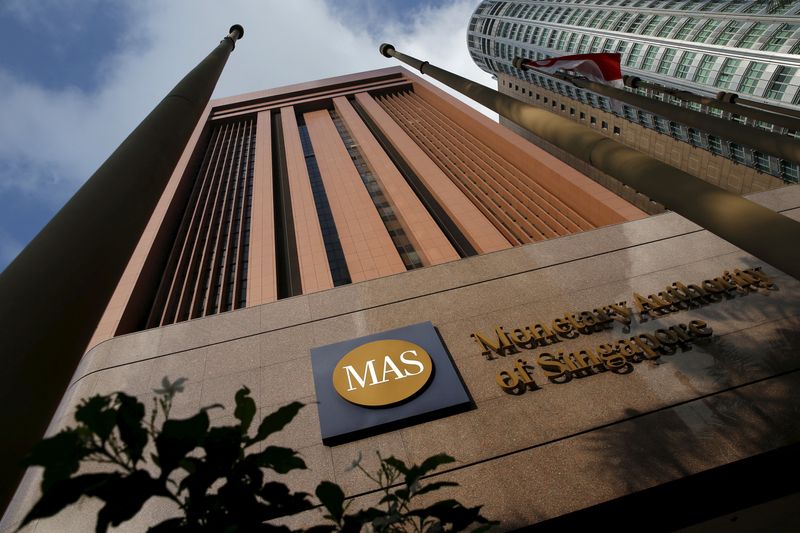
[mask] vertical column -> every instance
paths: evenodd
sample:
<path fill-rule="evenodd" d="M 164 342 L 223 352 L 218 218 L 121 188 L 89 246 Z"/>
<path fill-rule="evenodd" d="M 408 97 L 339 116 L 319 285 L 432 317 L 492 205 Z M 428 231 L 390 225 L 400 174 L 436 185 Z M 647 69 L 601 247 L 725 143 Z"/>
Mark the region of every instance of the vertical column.
<path fill-rule="evenodd" d="M 345 147 L 328 112 L 324 111 L 307 112 L 304 116 L 337 229 L 351 278 L 353 282 L 366 280 L 406 271 L 405 267 Z"/>
<path fill-rule="evenodd" d="M 336 97 L 333 103 L 352 137 L 358 144 L 369 164 L 373 173 L 415 249 L 426 266 L 438 264 L 459 259 L 459 256 L 398 170 L 396 168 L 345 97 Z"/>
<path fill-rule="evenodd" d="M 299 267 L 303 294 L 333 288 L 333 282 L 311 187 L 294 109 L 292 106 L 281 108 L 281 119 L 283 130 L 289 186 Z"/>
<path fill-rule="evenodd" d="M 356 99 L 365 111 L 376 124 L 422 181 L 433 196 L 479 253 L 486 253 L 512 247 L 510 243 L 480 211 L 386 112 L 380 106 L 368 93 L 357 93 Z"/>
<path fill-rule="evenodd" d="M 273 192 L 271 133 L 271 118 L 268 110 L 257 114 L 251 227 L 248 263 L 247 302 L 248 307 L 270 302 L 277 300 L 277 287 Z"/>

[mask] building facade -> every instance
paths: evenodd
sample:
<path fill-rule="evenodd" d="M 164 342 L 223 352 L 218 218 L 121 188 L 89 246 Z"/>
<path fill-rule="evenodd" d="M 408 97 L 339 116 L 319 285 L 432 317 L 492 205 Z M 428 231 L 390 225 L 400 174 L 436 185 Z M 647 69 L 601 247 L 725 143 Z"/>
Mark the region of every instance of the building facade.
<path fill-rule="evenodd" d="M 648 217 L 580 173 L 400 68 L 393 68 L 213 101 L 195 132 L 51 423 L 50 432 L 74 424 L 73 408 L 86 396 L 124 391 L 150 406 L 163 377 L 189 379 L 172 404 L 171 417 L 184 418 L 213 403 L 226 407 L 209 411 L 212 425 L 234 425 L 234 393 L 247 385 L 261 417 L 294 400 L 306 404 L 295 420 L 268 443 L 297 449 L 310 469 L 277 478 L 294 490 L 312 493 L 320 480 L 336 481 L 357 509 L 381 498 L 380 489 L 350 465 L 359 457 L 368 471 L 378 466 L 376 452 L 414 463 L 444 451 L 459 462 L 436 471 L 430 481 L 457 481 L 461 486 L 436 495 L 483 507 L 483 514 L 501 522 L 501 531 L 531 525 L 552 530 L 585 529 L 612 522 L 620 529 L 677 529 L 706 521 L 793 525 L 800 438 L 796 414 L 800 406 L 800 282 L 672 213 Z M 427 352 L 429 359 L 411 360 L 428 371 L 413 373 L 416 389 L 393 398 L 348 398 L 335 384 L 342 361 L 398 355 L 384 350 L 394 342 Z M 100 502 L 86 498 L 55 517 L 30 524 L 23 532 L 92 531 Z M 0 525 L 0 532 L 14 531 L 37 497 L 40 471 L 29 470 Z M 756 194 L 751 199 L 793 218 L 800 218 L 800 186 Z M 178 512 L 171 502 L 155 498 L 118 531 L 140 531 Z M 323 521 L 316 509 L 280 522 L 293 527 L 308 527 Z M 372 358 L 354 380 L 368 381 Z"/>
<path fill-rule="evenodd" d="M 644 213 L 560 162 L 404 70 L 393 69 L 211 102 L 126 272 L 90 345 L 114 336 L 404 272 L 641 217 Z"/>
<path fill-rule="evenodd" d="M 724 138 L 632 105 L 615 105 L 609 98 L 574 86 L 569 82 L 531 71 L 520 71 L 511 65 L 515 57 L 538 59 L 562 55 L 603 52 L 620 53 L 623 72 L 649 82 L 712 97 L 722 91 L 796 111 L 800 109 L 800 55 L 800 6 L 795 2 L 617 0 L 555 1 L 487 1 L 480 3 L 470 21 L 467 40 L 475 64 L 498 77 L 499 90 L 565 114 L 656 157 L 736 192 L 752 192 L 800 180 L 798 161 L 790 161 Z M 796 129 L 755 120 L 648 89 L 639 89 L 639 94 L 781 135 L 796 136 Z"/>

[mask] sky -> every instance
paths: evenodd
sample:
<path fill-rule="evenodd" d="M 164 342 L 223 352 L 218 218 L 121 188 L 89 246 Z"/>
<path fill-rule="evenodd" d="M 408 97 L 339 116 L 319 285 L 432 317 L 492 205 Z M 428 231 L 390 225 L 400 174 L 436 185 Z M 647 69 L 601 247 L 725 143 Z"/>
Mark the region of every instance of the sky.
<path fill-rule="evenodd" d="M 0 141 L 0 270 L 4 269 L 176 82 L 212 50 L 234 22 L 243 25 L 246 34 L 230 57 L 214 93 L 215 98 L 400 64 L 377 53 L 381 42 L 392 42 L 397 49 L 489 86 L 496 86 L 490 75 L 477 68 L 466 50 L 466 26 L 478 0 L 0 0 Z"/>

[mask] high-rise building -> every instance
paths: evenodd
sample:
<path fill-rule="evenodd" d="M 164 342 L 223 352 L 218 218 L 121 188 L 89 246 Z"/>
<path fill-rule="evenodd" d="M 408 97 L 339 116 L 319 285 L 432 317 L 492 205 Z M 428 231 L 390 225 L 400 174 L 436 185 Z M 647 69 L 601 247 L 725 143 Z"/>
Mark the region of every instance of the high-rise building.
<path fill-rule="evenodd" d="M 547 529 L 582 530 L 609 522 L 619 529 L 677 529 L 711 519 L 748 523 L 761 513 L 792 530 L 798 461 L 797 409 L 800 404 L 800 282 L 671 212 L 650 217 L 566 164 L 403 69 L 391 68 L 211 101 L 190 140 L 52 420 L 49 432 L 75 425 L 73 411 L 83 398 L 122 390 L 150 407 L 164 377 L 189 379 L 172 404 L 171 418 L 185 418 L 214 403 L 226 408 L 208 410 L 212 425 L 234 425 L 234 393 L 246 385 L 262 417 L 294 400 L 305 404 L 296 419 L 267 443 L 297 449 L 309 469 L 264 476 L 310 494 L 322 479 L 337 482 L 356 509 L 381 499 L 380 489 L 352 466 L 354 459 L 373 471 L 379 453 L 415 463 L 445 452 L 459 461 L 436 470 L 429 481 L 456 481 L 461 486 L 432 494 L 477 506 L 507 529 L 543 522 Z M 93 531 L 100 502 L 87 497 L 52 518 L 35 521 L 23 533 Z M 40 471 L 28 470 L 0 525 L 0 531 L 14 531 L 38 496 Z M 752 199 L 794 218 L 800 213 L 800 185 L 754 195 Z M 165 498 L 156 498 L 119 529 L 144 530 L 180 510 Z M 289 519 L 291 527 L 308 527 L 322 521 L 317 509 Z"/>
<path fill-rule="evenodd" d="M 622 72 L 656 84 L 713 97 L 720 91 L 737 94 L 750 100 L 800 111 L 800 4 L 792 2 L 693 0 L 646 0 L 508 1 L 486 0 L 479 4 L 470 21 L 467 40 L 470 53 L 478 66 L 497 76 L 500 90 L 598 129 L 622 142 L 733 191 L 744 193 L 780 186 L 782 181 L 800 182 L 799 161 L 786 160 L 676 120 L 629 104 L 615 105 L 609 98 L 536 71 L 521 71 L 511 65 L 515 57 L 537 59 L 574 54 L 608 52 L 621 54 Z M 781 135 L 797 136 L 797 130 L 750 118 L 647 89 L 638 89 L 639 94 Z M 592 176 L 607 185 L 607 177 Z M 575 164 L 580 169 L 591 174 L 591 169 Z M 558 154 L 571 162 L 568 154 Z M 527 135 L 530 140 L 545 145 Z"/>
<path fill-rule="evenodd" d="M 119 285 L 90 345 L 114 336 L 386 276 L 641 217 L 643 213 L 539 149 L 532 146 L 403 69 L 393 69 L 240 96 L 213 102 L 194 136 Z"/>

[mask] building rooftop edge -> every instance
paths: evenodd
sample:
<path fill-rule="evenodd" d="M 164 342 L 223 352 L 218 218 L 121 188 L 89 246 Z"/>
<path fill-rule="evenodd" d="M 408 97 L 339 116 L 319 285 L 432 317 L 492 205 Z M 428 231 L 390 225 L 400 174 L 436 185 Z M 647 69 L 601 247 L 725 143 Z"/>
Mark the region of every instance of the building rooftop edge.
<path fill-rule="evenodd" d="M 394 66 L 385 68 L 359 72 L 277 87 L 230 96 L 213 99 L 209 102 L 210 108 L 216 108 L 281 95 L 288 93 L 315 90 L 345 83 L 356 83 L 383 76 L 390 76 L 394 74 L 403 75 L 408 75 L 410 71 L 402 66 Z"/>

